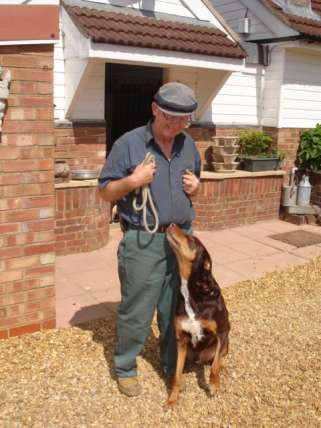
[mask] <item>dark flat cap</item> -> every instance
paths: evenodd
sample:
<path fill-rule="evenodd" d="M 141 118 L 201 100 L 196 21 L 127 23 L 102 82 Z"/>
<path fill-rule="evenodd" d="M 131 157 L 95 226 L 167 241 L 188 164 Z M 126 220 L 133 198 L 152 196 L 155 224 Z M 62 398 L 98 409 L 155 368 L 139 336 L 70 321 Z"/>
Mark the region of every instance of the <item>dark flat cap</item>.
<path fill-rule="evenodd" d="M 154 97 L 154 100 L 162 111 L 168 114 L 180 116 L 189 115 L 196 110 L 197 106 L 197 102 L 193 90 L 187 86 L 181 83 L 175 82 L 169 82 L 160 87 Z"/>

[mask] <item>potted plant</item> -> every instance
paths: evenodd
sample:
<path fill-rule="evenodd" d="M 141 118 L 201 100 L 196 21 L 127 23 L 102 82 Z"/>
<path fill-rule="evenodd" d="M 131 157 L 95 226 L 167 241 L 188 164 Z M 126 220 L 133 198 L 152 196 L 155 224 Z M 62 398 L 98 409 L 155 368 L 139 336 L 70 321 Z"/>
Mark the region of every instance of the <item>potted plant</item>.
<path fill-rule="evenodd" d="M 272 148 L 272 138 L 267 134 L 261 131 L 251 130 L 243 132 L 240 136 L 240 142 L 239 140 L 240 147 L 239 156 L 241 160 L 242 169 L 253 172 L 260 171 L 269 171 L 278 169 L 281 161 L 284 157 L 283 153 L 279 150 Z"/>
<path fill-rule="evenodd" d="M 309 175 L 310 181 L 312 186 L 311 203 L 316 206 L 320 206 L 321 196 L 321 124 L 317 124 L 315 128 L 302 132 L 299 146 L 298 155 L 300 169 L 307 171 Z"/>
<path fill-rule="evenodd" d="M 304 131 L 301 135 L 298 157 L 300 162 L 300 166 L 305 169 L 311 171 L 321 171 L 321 124 L 317 124 L 315 128 L 310 130 Z"/>

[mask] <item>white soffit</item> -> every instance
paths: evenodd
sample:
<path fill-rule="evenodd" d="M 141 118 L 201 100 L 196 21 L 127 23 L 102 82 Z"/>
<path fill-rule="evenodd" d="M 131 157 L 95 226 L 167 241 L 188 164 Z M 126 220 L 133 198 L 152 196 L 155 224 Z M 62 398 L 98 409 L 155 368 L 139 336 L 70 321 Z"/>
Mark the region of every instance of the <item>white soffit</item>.
<path fill-rule="evenodd" d="M 133 47 L 99 43 L 99 44 L 90 42 L 89 57 L 96 59 L 102 59 L 108 62 L 128 63 L 164 67 L 179 66 L 195 68 L 199 68 L 213 70 L 240 71 L 244 70 L 244 60 L 240 59 L 193 54 L 175 51 L 160 50 L 145 48 Z"/>

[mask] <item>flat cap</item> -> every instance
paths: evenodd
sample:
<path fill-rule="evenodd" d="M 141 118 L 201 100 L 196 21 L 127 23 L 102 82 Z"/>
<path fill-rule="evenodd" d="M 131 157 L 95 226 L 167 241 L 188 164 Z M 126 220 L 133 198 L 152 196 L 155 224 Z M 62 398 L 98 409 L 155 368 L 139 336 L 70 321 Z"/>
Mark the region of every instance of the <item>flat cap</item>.
<path fill-rule="evenodd" d="M 161 111 L 171 115 L 181 116 L 185 115 L 189 115 L 196 110 L 197 106 L 197 102 L 193 90 L 189 87 L 181 83 L 177 82 L 170 82 L 161 86 L 155 95 L 154 100 L 158 105 Z"/>

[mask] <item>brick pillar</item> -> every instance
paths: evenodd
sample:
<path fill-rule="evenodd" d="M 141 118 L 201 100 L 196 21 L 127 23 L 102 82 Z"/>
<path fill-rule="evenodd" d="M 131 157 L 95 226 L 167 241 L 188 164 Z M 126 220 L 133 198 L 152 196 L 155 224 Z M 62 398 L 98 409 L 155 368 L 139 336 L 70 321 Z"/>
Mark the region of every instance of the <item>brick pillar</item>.
<path fill-rule="evenodd" d="M 54 250 L 54 176 L 53 169 L 54 147 L 53 124 L 53 47 L 49 45 L 33 46 L 0 46 L 0 63 L 3 68 L 11 71 L 12 79 L 7 111 L 4 118 L 0 146 L 0 328 L 0 339 L 38 330 L 55 327 L 54 272 L 55 255 Z"/>

